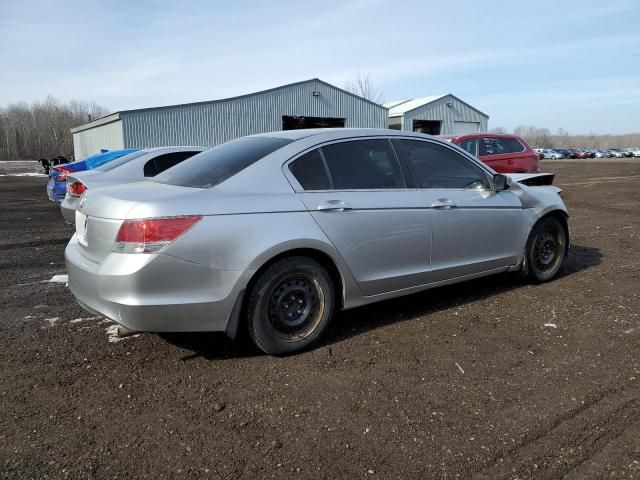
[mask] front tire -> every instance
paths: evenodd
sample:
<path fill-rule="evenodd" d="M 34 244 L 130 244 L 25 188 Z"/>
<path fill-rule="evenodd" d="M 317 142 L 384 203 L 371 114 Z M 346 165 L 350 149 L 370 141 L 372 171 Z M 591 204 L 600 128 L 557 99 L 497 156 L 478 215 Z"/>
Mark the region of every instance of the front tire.
<path fill-rule="evenodd" d="M 533 280 L 540 283 L 549 281 L 557 275 L 561 268 L 566 254 L 567 242 L 567 234 L 565 229 L 561 223 L 557 219 L 550 217 L 541 219 L 533 228 L 526 245 L 526 257 L 528 272 L 528 276 Z"/>
<path fill-rule="evenodd" d="M 260 274 L 248 295 L 247 316 L 248 331 L 251 339 L 259 349 L 268 354 L 277 356 L 295 353 L 306 349 L 323 334 L 335 310 L 335 289 L 331 277 L 324 267 L 311 258 L 296 256 L 277 261 Z"/>

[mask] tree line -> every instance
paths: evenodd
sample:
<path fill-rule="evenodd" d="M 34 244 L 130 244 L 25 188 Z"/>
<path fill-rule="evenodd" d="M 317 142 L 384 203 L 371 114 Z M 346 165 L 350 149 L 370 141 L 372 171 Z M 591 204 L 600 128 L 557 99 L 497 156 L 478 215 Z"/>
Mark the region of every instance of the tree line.
<path fill-rule="evenodd" d="M 35 101 L 30 104 L 23 102 L 11 104 L 6 107 L 0 107 L 0 160 L 6 160 L 51 158 L 62 155 L 70 159 L 73 154 L 73 141 L 70 129 L 110 113 L 108 109 L 93 102 L 82 101 L 74 99 L 64 103 L 49 95 L 42 101 Z"/>
<path fill-rule="evenodd" d="M 513 134 L 523 137 L 533 148 L 585 148 L 589 149 L 610 148 L 619 148 L 640 147 L 640 133 L 624 134 L 619 135 L 599 134 L 592 133 L 579 135 L 571 134 L 567 131 L 561 128 L 553 133 L 548 129 L 534 126 L 519 126 L 513 129 Z M 497 127 L 490 130 L 494 133 L 508 133 L 503 127 Z"/>

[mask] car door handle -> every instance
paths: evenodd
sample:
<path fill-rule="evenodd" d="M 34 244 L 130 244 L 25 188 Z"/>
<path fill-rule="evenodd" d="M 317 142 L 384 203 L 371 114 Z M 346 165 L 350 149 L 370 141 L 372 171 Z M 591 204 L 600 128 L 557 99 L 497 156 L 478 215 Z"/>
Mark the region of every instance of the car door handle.
<path fill-rule="evenodd" d="M 330 200 L 325 202 L 318 205 L 317 208 L 318 211 L 345 211 L 352 210 L 351 205 L 341 200 Z"/>
<path fill-rule="evenodd" d="M 449 209 L 456 208 L 457 206 L 454 202 L 448 199 L 438 199 L 430 204 L 430 207 L 436 209 Z"/>

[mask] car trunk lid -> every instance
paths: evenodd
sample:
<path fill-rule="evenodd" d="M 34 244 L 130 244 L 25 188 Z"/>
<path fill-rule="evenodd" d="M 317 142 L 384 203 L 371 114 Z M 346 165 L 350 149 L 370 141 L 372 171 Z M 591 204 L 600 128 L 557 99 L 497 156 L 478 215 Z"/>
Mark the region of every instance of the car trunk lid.
<path fill-rule="evenodd" d="M 113 186 L 109 188 L 93 190 L 89 189 L 80 199 L 76 213 L 76 234 L 83 255 L 88 259 L 94 262 L 101 262 L 113 249 L 115 240 L 119 229 L 124 219 L 131 218 L 130 214 L 134 209 L 142 215 L 134 215 L 143 218 L 147 217 L 181 215 L 181 210 L 186 211 L 187 207 L 182 198 L 202 191 L 197 189 L 145 182 L 134 184 L 134 188 L 124 188 L 132 185 L 120 186 Z M 162 205 L 174 205 L 173 209 L 153 210 L 154 201 L 163 200 Z"/>

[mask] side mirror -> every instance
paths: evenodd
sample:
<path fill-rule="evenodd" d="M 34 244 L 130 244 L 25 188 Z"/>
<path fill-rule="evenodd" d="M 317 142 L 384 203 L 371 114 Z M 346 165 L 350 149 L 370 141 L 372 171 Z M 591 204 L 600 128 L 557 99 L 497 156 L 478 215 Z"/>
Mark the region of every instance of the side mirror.
<path fill-rule="evenodd" d="M 493 182 L 494 188 L 497 191 L 502 191 L 507 190 L 509 189 L 508 178 L 508 177 L 502 174 L 495 174 L 493 178 Z"/>

